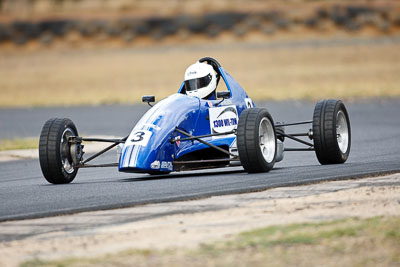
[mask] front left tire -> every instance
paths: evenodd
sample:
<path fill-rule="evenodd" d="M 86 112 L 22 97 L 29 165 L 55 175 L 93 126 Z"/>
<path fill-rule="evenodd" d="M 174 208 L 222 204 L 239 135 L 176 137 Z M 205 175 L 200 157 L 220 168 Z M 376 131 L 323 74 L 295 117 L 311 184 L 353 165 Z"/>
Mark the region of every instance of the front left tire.
<path fill-rule="evenodd" d="M 313 126 L 313 138 L 316 155 L 318 160 L 322 165 L 329 164 L 337 164 L 344 163 L 348 158 L 350 152 L 351 142 L 351 133 L 349 116 L 346 108 L 342 101 L 334 99 L 328 99 L 326 100 L 322 100 L 317 103 L 314 110 L 312 128 Z"/>
<path fill-rule="evenodd" d="M 249 108 L 251 109 L 246 109 L 241 113 L 237 129 L 237 145 L 241 164 L 246 171 L 250 173 L 268 172 L 272 169 L 275 163 L 277 148 L 277 144 L 275 128 L 273 120 L 271 116 L 267 110 L 263 108 Z"/>

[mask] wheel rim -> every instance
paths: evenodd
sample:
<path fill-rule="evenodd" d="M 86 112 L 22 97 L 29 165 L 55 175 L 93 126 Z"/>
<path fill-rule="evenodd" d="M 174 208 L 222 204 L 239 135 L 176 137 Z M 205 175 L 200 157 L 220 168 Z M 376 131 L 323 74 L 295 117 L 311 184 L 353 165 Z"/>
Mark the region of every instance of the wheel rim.
<path fill-rule="evenodd" d="M 69 128 L 68 128 L 64 130 L 64 131 L 61 138 L 61 142 L 60 146 L 61 156 L 62 168 L 69 174 L 74 172 L 74 164 L 70 154 L 70 146 L 68 142 L 69 137 L 74 136 L 75 136 L 74 132 Z"/>
<path fill-rule="evenodd" d="M 272 124 L 270 120 L 266 118 L 263 118 L 260 123 L 259 132 L 259 144 L 261 152 L 264 158 L 267 163 L 271 163 L 273 161 L 275 154 L 275 137 L 274 130 Z"/>
<path fill-rule="evenodd" d="M 336 125 L 336 129 L 337 141 L 340 151 L 345 154 L 348 148 L 349 140 L 349 133 L 347 121 L 345 114 L 340 110 L 337 114 Z"/>

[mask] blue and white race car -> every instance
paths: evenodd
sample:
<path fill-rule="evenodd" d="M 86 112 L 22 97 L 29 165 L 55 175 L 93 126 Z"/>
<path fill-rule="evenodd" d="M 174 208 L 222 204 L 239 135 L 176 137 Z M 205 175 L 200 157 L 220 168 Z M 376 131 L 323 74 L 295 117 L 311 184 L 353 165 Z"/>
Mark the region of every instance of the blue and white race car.
<path fill-rule="evenodd" d="M 121 139 L 81 138 L 73 122 L 66 118 L 52 118 L 44 124 L 40 137 L 39 152 L 40 165 L 44 176 L 47 181 L 54 184 L 70 183 L 76 176 L 78 169 L 90 167 L 117 167 L 122 172 L 161 174 L 179 171 L 240 165 L 249 173 L 270 171 L 275 163 L 283 159 L 284 151 L 315 151 L 320 164 L 329 164 L 344 163 L 349 156 L 351 141 L 350 121 L 347 111 L 342 101 L 331 99 L 319 101 L 316 105 L 312 120 L 293 123 L 275 123 L 267 109 L 255 107 L 254 102 L 234 78 L 213 58 L 206 57 L 199 60 L 199 62 L 211 65 L 216 72 L 216 76 L 224 82 L 228 91 L 218 91 L 213 98 L 203 99 L 187 95 L 184 81 L 176 93 L 160 101 L 145 113 L 127 137 Z M 116 146 L 119 153 L 119 162 L 94 165 L 87 163 Z M 83 141 L 100 142 L 111 142 L 110 146 L 85 159 Z M 285 132 L 285 127 L 300 124 L 311 124 L 309 131 L 305 133 L 289 134 Z M 305 145 L 305 148 L 285 148 L 284 143 L 288 138 Z M 155 96 L 145 96 L 141 99 L 151 105 L 155 100 Z M 312 143 L 301 138 L 302 136 L 311 139 Z"/>

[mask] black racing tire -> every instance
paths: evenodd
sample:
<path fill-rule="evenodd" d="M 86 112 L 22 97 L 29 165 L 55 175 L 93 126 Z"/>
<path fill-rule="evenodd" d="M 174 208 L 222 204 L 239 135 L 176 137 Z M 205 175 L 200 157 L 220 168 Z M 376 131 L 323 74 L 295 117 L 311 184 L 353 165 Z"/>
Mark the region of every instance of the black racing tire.
<path fill-rule="evenodd" d="M 277 148 L 277 144 L 275 128 L 273 120 L 271 116 L 267 110 L 263 108 L 249 108 L 251 109 L 246 109 L 240 114 L 237 130 L 237 144 L 240 161 L 243 167 L 247 172 L 252 173 L 267 172 L 271 170 L 275 163 Z M 261 141 L 262 135 L 265 136 L 262 144 Z"/>
<path fill-rule="evenodd" d="M 77 130 L 74 124 L 70 119 L 64 118 L 51 118 L 44 125 L 41 132 L 39 144 L 39 159 L 42 172 L 45 178 L 49 183 L 56 184 L 65 184 L 73 181 L 78 171 L 73 162 L 70 151 L 70 147 L 67 141 L 69 136 L 78 136 Z"/>
<path fill-rule="evenodd" d="M 327 100 L 322 100 L 317 103 L 314 110 L 312 127 L 313 129 L 313 139 L 315 151 L 319 162 L 323 165 L 328 164 L 337 164 L 344 163 L 348 158 L 350 152 L 351 142 L 351 133 L 349 116 L 345 106 L 341 100 L 329 99 Z"/>

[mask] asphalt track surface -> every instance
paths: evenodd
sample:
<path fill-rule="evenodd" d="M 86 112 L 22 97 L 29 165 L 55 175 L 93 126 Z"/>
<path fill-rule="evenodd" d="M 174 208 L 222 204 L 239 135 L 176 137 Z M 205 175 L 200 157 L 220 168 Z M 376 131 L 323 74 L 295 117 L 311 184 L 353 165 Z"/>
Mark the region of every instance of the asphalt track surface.
<path fill-rule="evenodd" d="M 125 207 L 149 203 L 194 199 L 217 195 L 265 190 L 274 187 L 296 185 L 328 180 L 359 178 L 396 172 L 400 172 L 400 99 L 388 99 L 384 100 L 369 100 L 345 103 L 349 112 L 352 131 L 352 145 L 349 159 L 345 164 L 321 166 L 317 161 L 314 152 L 286 152 L 284 160 L 276 165 L 270 173 L 248 174 L 240 167 L 234 167 L 197 171 L 175 173 L 168 175 L 156 176 L 120 173 L 114 168 L 80 169 L 73 183 L 65 185 L 52 185 L 47 183 L 43 177 L 37 159 L 6 162 L 0 162 L 0 221 L 41 217 L 85 211 Z M 104 134 L 120 136 L 126 135 L 140 117 L 148 108 L 144 105 L 112 106 L 63 108 L 5 109 L 1 111 L 0 123 L 5 123 L 4 116 L 13 118 L 7 129 L 0 127 L 0 136 L 10 135 L 15 137 L 38 136 L 45 120 L 51 117 L 70 117 L 75 123 L 82 134 Z M 258 103 L 258 106 L 267 107 L 276 121 L 290 122 L 311 119 L 315 103 L 298 101 Z M 116 162 L 116 154 L 111 152 L 99 162 Z M 301 128 L 294 128 L 292 132 L 298 132 Z"/>

